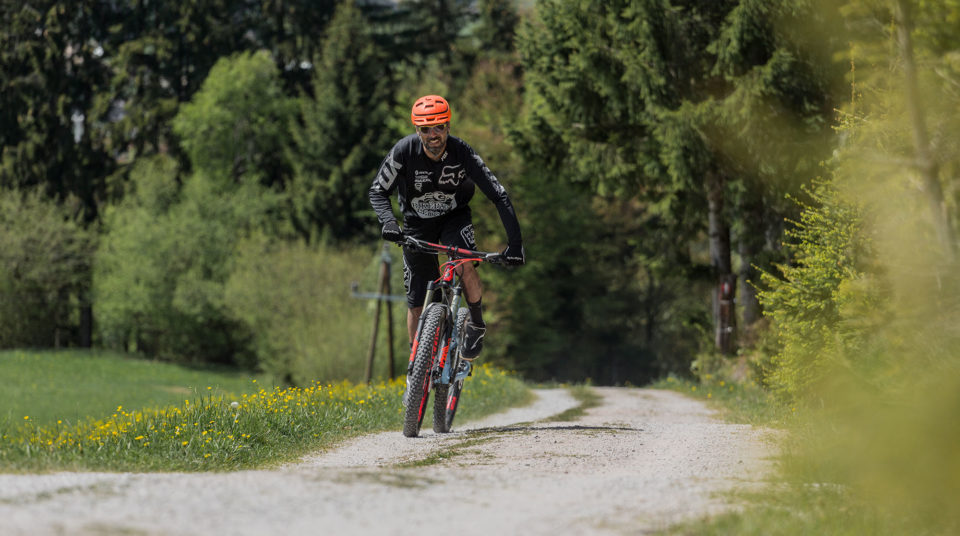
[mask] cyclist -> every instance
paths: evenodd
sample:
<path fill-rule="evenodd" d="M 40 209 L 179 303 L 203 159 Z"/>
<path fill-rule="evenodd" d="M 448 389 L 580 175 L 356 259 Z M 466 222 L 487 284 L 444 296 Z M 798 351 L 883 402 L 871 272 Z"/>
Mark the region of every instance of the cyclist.
<path fill-rule="evenodd" d="M 400 241 L 405 234 L 423 240 L 474 250 L 476 246 L 469 202 L 477 186 L 495 205 L 507 235 L 507 246 L 502 253 L 508 264 L 521 265 L 525 262 L 520 226 L 508 194 L 480 157 L 466 142 L 450 134 L 451 110 L 447 101 L 439 95 L 427 95 L 416 100 L 411 111 L 411 119 L 416 131 L 398 141 L 384 159 L 369 191 L 370 202 L 382 226 L 383 240 Z M 437 256 L 403 248 L 404 280 L 408 304 L 407 327 L 412 345 L 425 297 L 427 283 L 440 277 Z M 460 274 L 469 311 L 462 356 L 470 361 L 478 356 L 482 348 L 485 326 L 482 316 L 482 287 L 475 267 L 469 262 L 462 266 Z M 403 230 L 393 214 L 390 195 L 397 190 L 399 207 L 403 217 Z"/>

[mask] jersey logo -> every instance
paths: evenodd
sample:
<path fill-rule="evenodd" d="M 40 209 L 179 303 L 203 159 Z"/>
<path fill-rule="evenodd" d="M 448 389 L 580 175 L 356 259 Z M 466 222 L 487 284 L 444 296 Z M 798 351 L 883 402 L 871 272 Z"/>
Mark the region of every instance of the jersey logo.
<path fill-rule="evenodd" d="M 461 168 L 460 164 L 453 166 L 444 166 L 438 181 L 438 185 L 445 185 L 458 186 L 465 176 L 465 170 Z"/>
<path fill-rule="evenodd" d="M 469 249 L 475 249 L 476 247 L 474 228 L 472 224 L 469 224 L 461 229 L 460 234 Z"/>
<path fill-rule="evenodd" d="M 457 204 L 453 193 L 448 194 L 440 191 L 435 191 L 413 199 L 410 204 L 419 217 L 424 218 L 434 218 L 450 212 L 456 208 Z"/>
<path fill-rule="evenodd" d="M 431 182 L 430 173 L 429 171 L 416 170 L 414 180 L 415 189 L 419 192 L 422 192 L 424 185 Z"/>
<path fill-rule="evenodd" d="M 393 153 L 391 152 L 387 157 L 381 166 L 379 175 L 378 176 L 378 181 L 382 189 L 388 192 L 396 179 L 398 171 L 403 167 L 393 159 Z"/>

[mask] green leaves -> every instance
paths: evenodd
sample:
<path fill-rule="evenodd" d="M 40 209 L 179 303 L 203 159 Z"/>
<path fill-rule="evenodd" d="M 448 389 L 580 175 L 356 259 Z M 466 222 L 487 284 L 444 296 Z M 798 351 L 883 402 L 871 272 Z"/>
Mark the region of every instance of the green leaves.
<path fill-rule="evenodd" d="M 236 181 L 245 176 L 255 176 L 268 185 L 281 185 L 290 174 L 289 164 L 285 161 L 283 149 L 291 144 L 288 128 L 294 117 L 294 102 L 283 93 L 277 68 L 268 52 L 242 53 L 232 57 L 221 59 L 211 70 L 202 87 L 192 101 L 183 105 L 171 124 L 195 169 L 210 176 Z"/>
<path fill-rule="evenodd" d="M 96 245 L 96 235 L 83 227 L 75 211 L 69 207 L 46 198 L 41 191 L 35 189 L 30 191 L 8 190 L 0 192 L 0 298 L 0 347 L 27 346 L 52 346 L 68 339 L 67 334 L 60 331 L 70 325 L 77 303 L 86 304 L 89 298 L 85 291 L 90 277 L 90 257 Z"/>

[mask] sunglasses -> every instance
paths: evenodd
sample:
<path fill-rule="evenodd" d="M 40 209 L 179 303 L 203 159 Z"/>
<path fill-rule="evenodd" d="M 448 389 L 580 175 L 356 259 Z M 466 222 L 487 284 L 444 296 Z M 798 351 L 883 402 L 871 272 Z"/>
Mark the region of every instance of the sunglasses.
<path fill-rule="evenodd" d="M 424 126 L 418 126 L 417 129 L 419 133 L 424 134 L 428 134 L 435 130 L 435 128 L 438 133 L 442 133 L 446 128 L 448 124 L 444 123 L 443 124 Z"/>

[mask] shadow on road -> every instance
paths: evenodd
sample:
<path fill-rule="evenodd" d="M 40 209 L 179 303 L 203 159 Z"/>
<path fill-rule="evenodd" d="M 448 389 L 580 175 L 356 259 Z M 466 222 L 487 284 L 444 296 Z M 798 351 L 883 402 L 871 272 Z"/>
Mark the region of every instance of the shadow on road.
<path fill-rule="evenodd" d="M 546 426 L 531 424 L 519 424 L 510 426 L 494 427 L 488 427 L 458 431 L 459 433 L 468 434 L 506 433 L 521 432 L 550 431 L 598 431 L 621 432 L 642 432 L 642 429 L 636 428 L 617 426 L 595 426 L 573 425 L 566 425 Z"/>

